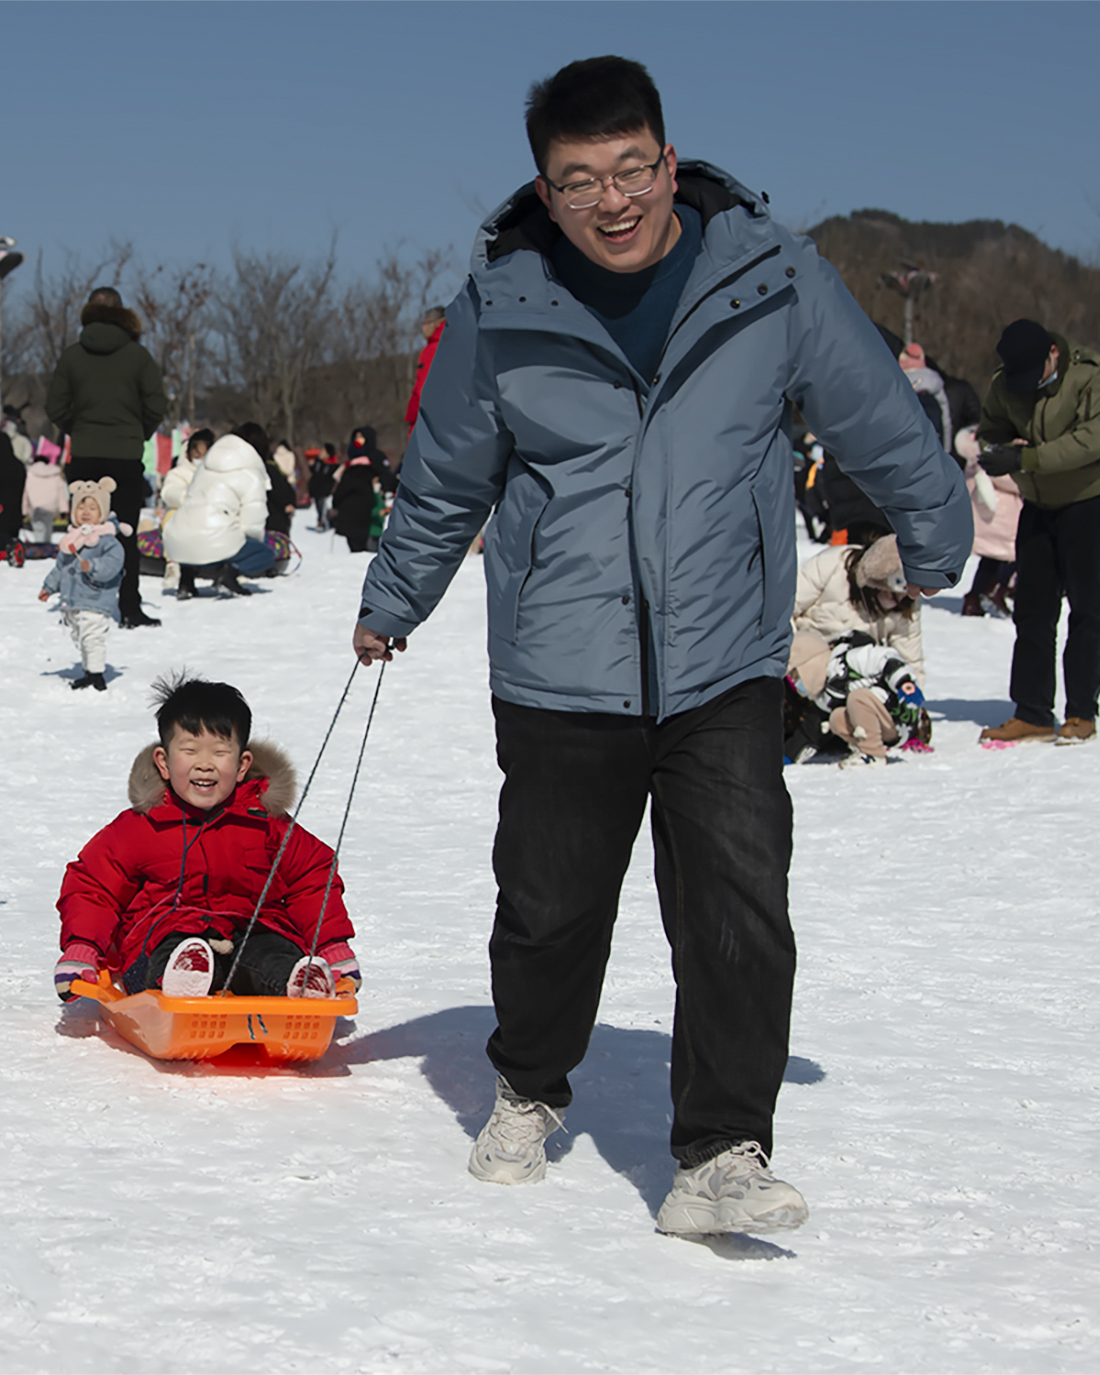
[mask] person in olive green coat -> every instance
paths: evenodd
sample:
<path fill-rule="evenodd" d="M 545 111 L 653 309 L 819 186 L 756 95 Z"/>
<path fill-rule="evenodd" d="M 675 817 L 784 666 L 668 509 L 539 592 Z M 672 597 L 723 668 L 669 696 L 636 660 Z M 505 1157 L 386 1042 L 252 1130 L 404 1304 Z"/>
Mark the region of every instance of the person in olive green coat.
<path fill-rule="evenodd" d="M 140 345 L 141 324 L 134 312 L 125 308 L 117 290 L 103 286 L 93 291 L 81 315 L 82 332 L 78 341 L 62 353 L 46 394 L 46 411 L 51 421 L 72 439 L 72 459 L 67 472 L 68 479 L 98 481 L 106 475 L 115 479 L 114 508 L 120 519 L 136 531 L 144 496 L 143 447 L 167 413 L 168 405 L 159 368 L 147 350 Z M 160 624 L 142 611 L 138 580 L 138 552 L 135 534 L 121 539 L 125 553 L 125 566 L 119 596 L 121 624 L 125 627 Z"/>
<path fill-rule="evenodd" d="M 981 741 L 997 743 L 1056 739 L 1058 744 L 1074 744 L 1095 738 L 1100 676 L 1100 355 L 1024 318 L 1006 327 L 996 348 L 1004 366 L 995 373 L 976 434 L 983 450 L 978 461 L 991 476 L 1012 475 L 1024 500 L 1016 538 L 1017 582 L 1014 616 L 1017 630 L 1010 689 L 1016 714 L 1001 726 L 982 731 Z M 1068 598 L 1071 613 L 1063 663 L 1066 699 L 1065 722 L 1055 735 L 1054 713 L 1056 637 L 1063 594 Z"/>

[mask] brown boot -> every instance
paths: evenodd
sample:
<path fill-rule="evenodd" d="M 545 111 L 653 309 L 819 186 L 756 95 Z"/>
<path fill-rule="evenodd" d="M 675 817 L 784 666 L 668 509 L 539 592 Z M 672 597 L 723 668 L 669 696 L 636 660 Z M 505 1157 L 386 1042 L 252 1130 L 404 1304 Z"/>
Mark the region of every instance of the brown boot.
<path fill-rule="evenodd" d="M 983 729 L 979 738 L 981 743 L 1012 745 L 1033 741 L 1052 741 L 1056 738 L 1053 726 L 1042 727 L 1032 725 L 1013 716 L 999 727 Z"/>
<path fill-rule="evenodd" d="M 980 595 L 974 591 L 970 591 L 964 595 L 961 613 L 964 616 L 982 617 L 986 614 L 982 606 Z"/>
<path fill-rule="evenodd" d="M 1012 611 L 1005 599 L 1005 589 L 1000 584 L 996 584 L 990 591 L 981 598 L 981 603 L 984 611 L 997 618 L 1011 619 Z"/>
<path fill-rule="evenodd" d="M 1088 719 L 1076 717 L 1068 717 L 1057 733 L 1056 744 L 1060 746 L 1079 744 L 1095 739 L 1097 734 L 1095 721 Z"/>

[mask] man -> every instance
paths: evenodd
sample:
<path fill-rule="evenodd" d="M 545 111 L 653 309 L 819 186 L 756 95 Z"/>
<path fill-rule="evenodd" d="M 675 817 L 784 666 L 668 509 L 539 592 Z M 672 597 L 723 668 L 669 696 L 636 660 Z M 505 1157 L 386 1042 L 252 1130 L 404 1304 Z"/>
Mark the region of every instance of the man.
<path fill-rule="evenodd" d="M 405 420 L 411 431 L 415 425 L 419 412 L 422 390 L 430 370 L 445 325 L 445 311 L 442 307 L 435 306 L 429 308 L 424 314 L 420 328 L 426 344 L 419 354 L 414 384 L 406 409 Z"/>
<path fill-rule="evenodd" d="M 476 244 L 470 281 L 450 307 L 390 522 L 366 579 L 353 644 L 361 658 L 386 659 L 437 604 L 476 530 L 496 507 L 485 540 L 492 692 L 503 786 L 493 862 L 500 892 L 490 948 L 497 1026 L 487 1050 L 499 1076 L 495 1109 L 471 1152 L 471 1173 L 502 1185 L 537 1181 L 546 1170 L 544 1145 L 571 1099 L 567 1073 L 581 1061 L 594 1023 L 622 880 L 647 802 L 651 800 L 657 886 L 678 989 L 672 1051 L 672 1152 L 680 1167 L 657 1222 L 664 1232 L 765 1231 L 799 1225 L 807 1215 L 801 1194 L 769 1173 L 774 1103 L 785 1068 L 795 949 L 786 910 L 792 815 L 782 776 L 782 697 L 796 569 L 790 428 L 793 405 L 890 516 L 910 583 L 932 590 L 955 582 L 972 541 L 968 497 L 896 362 L 813 244 L 773 224 L 761 199 L 707 163 L 680 164 L 665 137 L 659 95 L 640 64 L 609 56 L 575 63 L 531 89 L 526 124 L 539 175 L 487 219 Z"/>
<path fill-rule="evenodd" d="M 78 342 L 63 351 L 48 388 L 45 408 L 51 421 L 72 438 L 72 458 L 67 473 L 68 479 L 98 481 L 104 476 L 115 478 L 114 511 L 135 533 L 121 537 L 126 562 L 118 599 L 122 627 L 157 626 L 160 622 L 142 611 L 138 577 L 139 561 L 136 532 L 145 492 L 142 458 L 144 443 L 155 431 L 169 407 L 158 367 L 149 353 L 138 343 L 142 325 L 113 287 L 94 289 L 81 315 L 82 331 Z"/>
<path fill-rule="evenodd" d="M 1064 746 L 1094 739 L 1100 676 L 1100 354 L 1071 344 L 1033 320 L 1019 319 L 1006 327 L 996 348 L 1003 365 L 994 375 L 976 435 L 983 450 L 978 462 L 992 476 L 1011 475 L 1024 499 L 1016 535 L 1017 580 L 1014 613 L 1016 632 L 1010 687 L 1016 714 L 1000 726 L 982 731 L 981 741 L 1012 743 L 1051 739 Z M 1063 594 L 1069 599 L 1070 617 L 1063 662 L 1066 708 L 1064 723 L 1055 734 L 1054 719 L 1056 637 Z"/>

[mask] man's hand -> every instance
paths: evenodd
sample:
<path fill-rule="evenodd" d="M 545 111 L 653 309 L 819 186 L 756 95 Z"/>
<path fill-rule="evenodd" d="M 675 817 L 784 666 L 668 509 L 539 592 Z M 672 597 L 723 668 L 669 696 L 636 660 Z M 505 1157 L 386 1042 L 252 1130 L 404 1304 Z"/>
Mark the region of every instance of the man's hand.
<path fill-rule="evenodd" d="M 358 659 L 368 665 L 375 660 L 391 661 L 393 657 L 391 650 L 389 638 L 366 628 L 357 623 L 353 636 L 353 648 Z M 404 652 L 407 647 L 407 639 L 402 637 L 392 641 L 392 647 L 399 652 Z"/>
<path fill-rule="evenodd" d="M 1021 470 L 1022 464 L 1021 448 L 1023 447 L 1021 442 L 1008 445 L 996 445 L 983 450 L 979 456 L 979 465 L 992 477 L 1004 476 Z"/>
<path fill-rule="evenodd" d="M 51 595 L 49 591 L 43 588 L 38 594 L 38 601 L 44 602 L 48 600 Z"/>

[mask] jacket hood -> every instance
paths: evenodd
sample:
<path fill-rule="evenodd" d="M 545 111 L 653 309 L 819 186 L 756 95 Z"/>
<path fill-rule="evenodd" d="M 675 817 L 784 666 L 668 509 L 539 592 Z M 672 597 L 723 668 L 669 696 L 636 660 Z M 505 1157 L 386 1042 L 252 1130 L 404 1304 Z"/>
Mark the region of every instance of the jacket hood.
<path fill-rule="evenodd" d="M 142 332 L 141 324 L 135 313 L 128 308 L 90 302 L 83 309 L 81 315 L 82 332 L 78 343 L 87 351 L 94 354 L 108 354 L 116 352 L 127 344 L 138 340 Z"/>
<path fill-rule="evenodd" d="M 263 804 L 270 813 L 279 817 L 287 817 L 295 800 L 297 789 L 296 772 L 287 755 L 271 741 L 251 741 L 248 747 L 253 755 L 253 762 L 244 782 L 256 781 L 267 784 L 261 789 Z M 138 754 L 132 766 L 128 783 L 128 797 L 133 810 L 145 815 L 164 801 L 168 790 L 154 763 L 153 754 L 157 744 L 151 743 Z"/>
<path fill-rule="evenodd" d="M 245 440 L 231 434 L 217 440 L 197 466 L 213 472 L 234 472 L 244 467 L 262 470 L 265 482 L 270 486 L 270 482 L 263 461 L 255 448 Z"/>
<path fill-rule="evenodd" d="M 518 190 L 487 217 L 476 236 L 472 257 L 472 269 L 476 274 L 486 266 L 516 251 L 525 250 L 547 255 L 563 232 L 551 219 L 536 192 L 534 182 L 529 182 Z M 700 213 L 704 230 L 715 215 L 743 205 L 753 216 L 768 216 L 765 203 L 735 179 L 711 164 L 700 161 L 685 161 L 678 165 L 676 202 L 690 205 Z"/>

